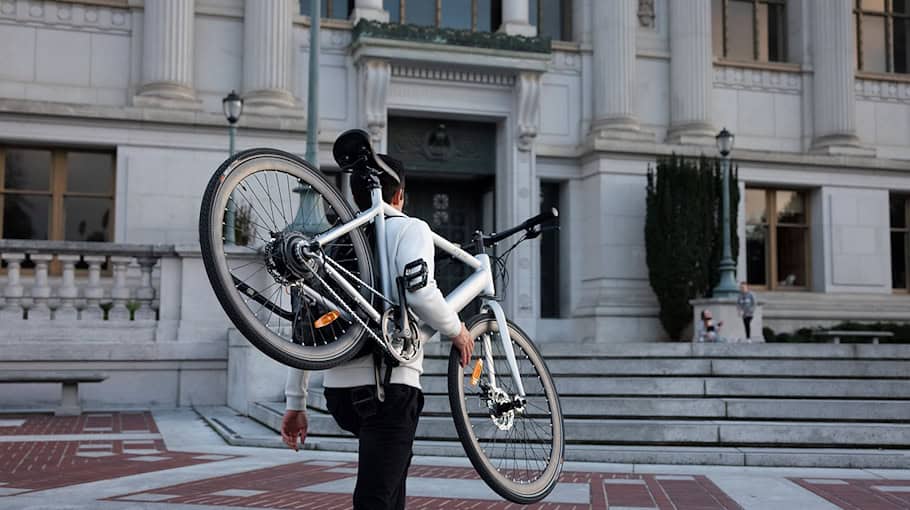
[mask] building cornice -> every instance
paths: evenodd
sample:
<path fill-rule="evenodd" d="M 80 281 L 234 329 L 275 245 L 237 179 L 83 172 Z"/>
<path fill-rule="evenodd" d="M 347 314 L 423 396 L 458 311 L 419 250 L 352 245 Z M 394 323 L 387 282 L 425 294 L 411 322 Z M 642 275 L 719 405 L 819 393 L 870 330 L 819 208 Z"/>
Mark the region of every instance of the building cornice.
<path fill-rule="evenodd" d="M 165 109 L 146 107 L 128 107 L 88 105 L 0 98 L 0 114 L 7 115 L 19 114 L 25 117 L 46 117 L 51 118 L 117 122 L 133 122 L 175 125 L 189 127 L 202 127 L 225 128 L 226 122 L 223 114 L 193 110 Z M 245 113 L 238 124 L 240 128 L 285 132 L 306 133 L 306 120 L 302 116 L 294 117 L 283 117 L 258 115 L 251 113 Z"/>
<path fill-rule="evenodd" d="M 584 163 L 610 156 L 621 156 L 647 160 L 660 156 L 668 156 L 673 154 L 696 157 L 703 154 L 711 156 L 716 154 L 716 146 L 676 145 L 652 142 L 620 141 L 601 139 L 595 139 L 578 146 L 557 145 L 538 142 L 535 146 L 537 157 L 544 157 L 577 159 Z M 830 171 L 840 169 L 852 171 L 864 169 L 880 171 L 910 173 L 910 161 L 857 156 L 802 153 L 737 149 L 735 153 L 735 160 L 742 164 L 758 164 L 783 167 L 799 167 Z"/>

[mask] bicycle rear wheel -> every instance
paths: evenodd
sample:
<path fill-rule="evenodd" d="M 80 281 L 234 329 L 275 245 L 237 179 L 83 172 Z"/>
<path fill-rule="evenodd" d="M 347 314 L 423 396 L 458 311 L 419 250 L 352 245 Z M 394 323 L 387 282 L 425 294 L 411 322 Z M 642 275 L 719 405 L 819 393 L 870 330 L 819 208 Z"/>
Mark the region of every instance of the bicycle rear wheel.
<path fill-rule="evenodd" d="M 458 435 L 467 455 L 480 476 L 492 489 L 507 500 L 521 504 L 529 504 L 540 501 L 554 489 L 561 472 L 564 456 L 564 434 L 562 414 L 555 386 L 542 357 L 523 331 L 508 320 L 509 332 L 527 400 L 520 408 L 506 410 L 503 405 L 518 395 L 500 340 L 498 324 L 492 314 L 480 314 L 467 322 L 468 331 L 475 339 L 475 353 L 468 367 L 460 367 L 460 353 L 454 346 L 450 354 L 448 373 L 448 391 L 452 413 Z M 497 390 L 491 387 L 488 359 L 493 360 Z M 477 382 L 473 385 L 472 380 L 478 360 L 485 360 Z"/>
<path fill-rule="evenodd" d="M 363 231 L 357 229 L 324 246 L 321 253 L 302 259 L 292 247 L 353 218 L 353 213 L 340 194 L 306 161 L 292 154 L 273 149 L 251 149 L 237 154 L 224 162 L 211 178 L 203 197 L 199 222 L 199 232 L 202 258 L 211 285 L 226 314 L 241 333 L 259 350 L 280 363 L 297 368 L 315 370 L 330 368 L 355 356 L 365 338 L 364 318 L 357 303 L 325 270 L 329 265 L 372 305 L 374 281 L 372 259 Z M 234 233 L 235 244 L 224 240 Z"/>

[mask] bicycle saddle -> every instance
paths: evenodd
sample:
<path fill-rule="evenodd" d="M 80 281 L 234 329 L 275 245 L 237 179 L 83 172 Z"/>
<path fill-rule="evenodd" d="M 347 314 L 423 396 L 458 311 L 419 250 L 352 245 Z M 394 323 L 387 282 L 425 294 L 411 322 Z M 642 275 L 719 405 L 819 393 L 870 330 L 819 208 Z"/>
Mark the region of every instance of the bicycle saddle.
<path fill-rule="evenodd" d="M 341 134 L 336 140 L 333 146 L 333 156 L 342 171 L 352 171 L 362 163 L 368 168 L 374 171 L 387 174 L 400 184 L 401 180 L 399 174 L 382 161 L 373 150 L 368 133 L 361 129 L 351 129 Z"/>

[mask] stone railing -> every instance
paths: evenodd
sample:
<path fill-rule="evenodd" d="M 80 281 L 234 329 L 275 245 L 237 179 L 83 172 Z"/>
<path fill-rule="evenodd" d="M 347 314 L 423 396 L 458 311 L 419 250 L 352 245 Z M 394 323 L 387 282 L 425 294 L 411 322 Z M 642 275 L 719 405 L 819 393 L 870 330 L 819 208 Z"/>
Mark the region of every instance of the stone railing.
<path fill-rule="evenodd" d="M 19 240 L 0 240 L 0 258 L 5 264 L 5 274 L 0 274 L 0 322 L 7 324 L 14 320 L 43 321 L 83 321 L 86 325 L 104 320 L 119 322 L 134 320 L 155 321 L 158 317 L 160 270 L 159 260 L 163 257 L 174 256 L 174 246 L 156 245 Z M 35 266 L 25 271 L 22 266 L 28 260 Z M 51 275 L 51 266 L 59 269 L 59 275 Z M 88 268 L 76 270 L 80 262 Z"/>

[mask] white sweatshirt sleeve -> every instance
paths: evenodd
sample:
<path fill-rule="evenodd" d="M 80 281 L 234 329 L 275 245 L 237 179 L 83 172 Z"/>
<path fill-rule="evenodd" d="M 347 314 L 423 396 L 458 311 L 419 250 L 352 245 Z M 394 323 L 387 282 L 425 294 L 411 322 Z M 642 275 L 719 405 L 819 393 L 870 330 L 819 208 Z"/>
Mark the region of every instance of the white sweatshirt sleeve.
<path fill-rule="evenodd" d="M 456 336 L 461 332 L 462 323 L 457 313 L 445 300 L 443 295 L 436 285 L 434 255 L 435 249 L 430 228 L 424 221 L 414 221 L 404 228 L 400 237 L 398 249 L 394 262 L 397 276 L 403 275 L 406 264 L 422 259 L 427 263 L 427 281 L 425 286 L 413 292 L 406 292 L 407 303 L 417 316 L 421 320 L 444 335 L 450 337 Z"/>
<path fill-rule="evenodd" d="M 306 400 L 309 375 L 309 371 L 300 370 L 288 366 L 285 386 L 286 410 L 305 410 L 306 406 Z"/>

